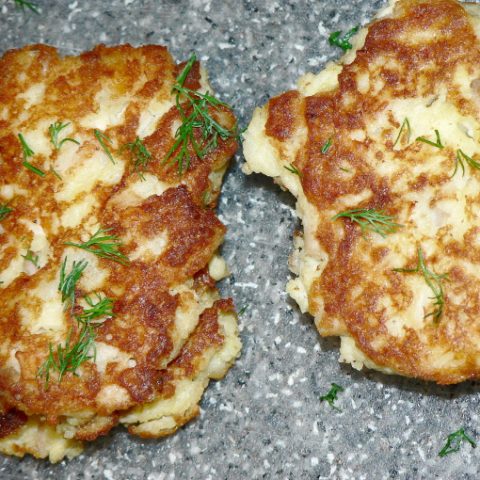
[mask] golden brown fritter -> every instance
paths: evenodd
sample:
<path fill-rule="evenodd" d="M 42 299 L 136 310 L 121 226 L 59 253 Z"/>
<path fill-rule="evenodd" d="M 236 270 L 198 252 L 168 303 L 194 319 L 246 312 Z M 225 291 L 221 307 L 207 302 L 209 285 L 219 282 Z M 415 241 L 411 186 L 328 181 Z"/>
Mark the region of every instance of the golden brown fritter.
<path fill-rule="evenodd" d="M 290 282 L 287 289 L 303 310 L 312 314 L 320 334 L 341 336 L 341 359 L 360 369 L 364 365 L 384 371 L 449 384 L 480 377 L 480 296 L 478 286 L 480 266 L 478 203 L 480 196 L 480 96 L 479 7 L 448 0 L 399 0 L 388 5 L 367 28 L 361 30 L 353 40 L 353 47 L 338 64 L 331 63 L 318 75 L 308 74 L 299 81 L 298 90 L 284 93 L 256 111 L 245 137 L 246 172 L 263 172 L 296 195 L 298 211 L 304 226 L 304 233 L 295 237 L 295 251 L 290 260 L 290 268 L 299 277 Z M 374 222 L 367 227 L 360 222 Z"/>
<path fill-rule="evenodd" d="M 54 48 L 37 45 L 7 52 L 0 60 L 0 209 L 0 402 L 0 452 L 22 456 L 26 453 L 56 461 L 79 454 L 84 440 L 93 440 L 121 422 L 134 434 L 155 438 L 171 433 L 200 412 L 197 405 L 210 378 L 222 378 L 241 350 L 232 300 L 220 300 L 214 283 L 227 273 L 223 260 L 216 254 L 226 230 L 213 211 L 227 164 L 237 148 L 235 136 L 220 138 L 200 155 L 191 141 L 188 145 L 189 162 L 180 173 L 176 149 L 165 163 L 183 119 L 172 88 L 186 64 L 176 65 L 164 47 L 99 46 L 76 57 L 60 57 Z M 182 85 L 194 91 L 207 92 L 208 84 L 204 70 L 195 61 Z M 224 104 L 209 108 L 210 115 L 229 131 L 235 128 L 235 117 Z M 111 249 L 123 256 L 99 255 L 98 243 L 86 249 L 77 246 L 104 236 Z M 68 293 L 59 291 L 77 267 L 78 276 Z M 111 306 L 96 316 L 91 310 L 108 300 Z M 188 102 L 181 96 L 183 115 L 192 113 Z M 139 138 L 149 156 L 138 155 Z M 196 141 L 201 146 L 201 132 L 194 130 Z M 61 359 L 68 369 L 60 376 Z"/>

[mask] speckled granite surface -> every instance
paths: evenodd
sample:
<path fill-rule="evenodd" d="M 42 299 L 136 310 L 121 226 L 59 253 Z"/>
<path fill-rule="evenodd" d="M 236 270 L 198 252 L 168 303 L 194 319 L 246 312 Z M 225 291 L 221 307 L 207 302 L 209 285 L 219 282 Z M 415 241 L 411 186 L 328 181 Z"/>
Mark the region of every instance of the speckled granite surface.
<path fill-rule="evenodd" d="M 472 436 L 480 440 L 478 385 L 470 384 L 445 388 L 370 372 L 360 373 L 337 363 L 337 341 L 320 340 L 308 317 L 302 316 L 283 290 L 288 277 L 287 262 L 295 222 L 292 199 L 263 178 L 243 176 L 238 165 L 242 162 L 241 152 L 227 177 L 220 208 L 221 218 L 229 227 L 224 252 L 233 274 L 223 285 L 223 293 L 233 295 L 238 307 L 247 307 L 241 319 L 243 355 L 224 380 L 210 385 L 202 403 L 202 416 L 172 437 L 158 441 L 143 441 L 118 430 L 89 447 L 80 458 L 54 466 L 28 457 L 23 460 L 0 457 L 0 480 L 49 479 L 165 480 L 170 479 L 253 479 L 260 478 L 293 479 L 480 478 L 480 451 L 463 444 L 460 452 L 441 459 L 437 455 L 448 434 L 464 425 Z M 194 48 L 210 72 L 213 85 L 220 97 L 234 105 L 243 127 L 247 123 L 255 106 L 263 104 L 269 96 L 293 87 L 297 77 L 307 71 L 316 71 L 340 53 L 327 45 L 328 32 L 366 22 L 384 2 L 380 0 L 355 0 L 338 5 L 334 0 L 305 1 L 219 0 L 164 1 L 158 0 L 90 0 L 66 1 L 38 0 L 41 15 L 15 10 L 13 0 L 0 0 L 0 51 L 34 42 L 45 42 L 61 48 L 64 53 L 77 53 L 98 43 L 165 43 L 178 59 L 185 59 Z M 332 381 L 345 387 L 338 404 L 342 411 L 336 412 L 318 398 L 328 390 Z"/>

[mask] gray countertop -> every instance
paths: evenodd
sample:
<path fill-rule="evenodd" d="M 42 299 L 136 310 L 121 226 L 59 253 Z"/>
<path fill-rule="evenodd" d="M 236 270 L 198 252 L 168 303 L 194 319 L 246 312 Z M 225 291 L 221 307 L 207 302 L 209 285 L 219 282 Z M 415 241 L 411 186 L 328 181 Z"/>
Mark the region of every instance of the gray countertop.
<path fill-rule="evenodd" d="M 470 383 L 448 388 L 371 372 L 358 372 L 338 363 L 338 341 L 320 339 L 309 316 L 302 316 L 284 291 L 289 276 L 287 264 L 294 229 L 298 227 L 291 197 L 260 176 L 245 177 L 239 168 L 243 160 L 239 152 L 227 176 L 220 207 L 220 216 L 229 229 L 223 251 L 233 275 L 221 285 L 224 294 L 233 296 L 238 308 L 247 307 L 240 319 L 243 344 L 242 356 L 223 381 L 211 383 L 202 402 L 202 415 L 173 436 L 157 441 L 143 441 L 119 429 L 89 446 L 79 458 L 52 466 L 44 461 L 0 457 L 1 480 L 46 479 L 166 480 L 171 479 L 295 479 L 478 478 L 480 450 L 463 444 L 461 451 L 442 459 L 437 456 L 448 434 L 464 426 L 475 439 L 480 440 L 477 385 Z M 37 0 L 41 15 L 15 9 L 13 0 L 0 0 L 0 51 L 36 42 L 52 44 L 65 53 L 78 53 L 99 43 L 166 44 L 177 59 L 186 59 L 194 49 L 210 71 L 211 82 L 220 98 L 232 104 L 245 127 L 255 106 L 261 105 L 271 96 L 293 87 L 298 76 L 308 71 L 319 71 L 326 61 L 341 54 L 327 43 L 328 32 L 366 22 L 385 2 L 381 0 L 355 0 L 338 5 L 334 0 L 307 1 L 217 0 L 164 1 L 158 0 L 83 0 L 69 1 Z M 328 391 L 332 381 L 346 388 L 339 398 L 340 413 L 318 399 Z"/>

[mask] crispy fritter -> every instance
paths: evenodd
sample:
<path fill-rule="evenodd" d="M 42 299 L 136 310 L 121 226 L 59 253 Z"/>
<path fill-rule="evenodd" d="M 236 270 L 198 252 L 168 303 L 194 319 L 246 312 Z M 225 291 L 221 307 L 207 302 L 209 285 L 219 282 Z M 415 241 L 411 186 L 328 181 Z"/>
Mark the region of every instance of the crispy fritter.
<path fill-rule="evenodd" d="M 320 334 L 341 336 L 341 359 L 360 369 L 364 365 L 387 372 L 449 384 L 480 377 L 480 297 L 478 285 L 480 261 L 478 204 L 480 192 L 480 96 L 479 6 L 447 0 L 403 0 L 393 2 L 353 39 L 353 49 L 318 75 L 308 74 L 300 79 L 297 90 L 284 93 L 256 111 L 245 135 L 246 172 L 263 172 L 297 196 L 297 209 L 305 230 L 295 238 L 295 250 L 290 260 L 290 269 L 298 276 L 286 288 L 302 309 L 313 315 Z M 368 228 L 356 218 L 336 215 L 353 210 L 368 211 L 378 219 Z M 374 232 L 380 214 L 389 231 Z"/>
<path fill-rule="evenodd" d="M 221 300 L 214 283 L 226 274 L 225 264 L 217 254 L 226 230 L 213 212 L 227 164 L 237 147 L 235 137 L 220 139 L 199 157 L 194 145 L 189 144 L 190 165 L 180 174 L 173 154 L 167 162 L 163 161 L 175 142 L 175 134 L 190 106 L 185 102 L 180 113 L 172 87 L 185 64 L 176 65 L 164 47 L 100 46 L 77 57 L 60 57 L 54 48 L 37 45 L 7 52 L 0 61 L 0 204 L 3 208 L 0 236 L 0 452 L 22 456 L 26 453 L 55 461 L 81 453 L 82 441 L 93 440 L 121 422 L 133 433 L 147 438 L 168 435 L 199 413 L 198 403 L 210 378 L 221 379 L 241 350 L 232 300 Z M 112 300 L 113 310 L 89 324 L 94 336 L 81 362 L 61 376 L 52 364 L 59 364 L 62 350 L 82 343 L 82 318 L 92 305 L 104 298 Z M 98 250 L 77 247 L 97 235 L 112 238 L 122 257 L 97 256 Z M 201 93 L 209 89 L 205 73 L 198 63 L 193 64 L 183 85 Z M 232 110 L 221 103 L 209 113 L 228 130 L 236 126 Z M 62 296 L 60 285 L 72 268 L 87 263 L 72 291 Z M 131 146 L 140 138 L 150 157 L 142 164 L 137 164 Z M 56 139 L 50 137 L 54 125 L 63 125 Z"/>

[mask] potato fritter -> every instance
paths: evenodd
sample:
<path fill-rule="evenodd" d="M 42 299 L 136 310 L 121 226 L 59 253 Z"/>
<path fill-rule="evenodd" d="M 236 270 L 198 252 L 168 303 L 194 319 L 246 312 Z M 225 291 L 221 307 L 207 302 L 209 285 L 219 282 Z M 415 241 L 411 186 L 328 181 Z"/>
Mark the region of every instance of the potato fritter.
<path fill-rule="evenodd" d="M 176 65 L 164 46 L 99 46 L 78 56 L 60 57 L 54 48 L 36 45 L 7 52 L 0 60 L 0 452 L 21 456 L 28 453 L 55 461 L 81 453 L 83 441 L 96 439 L 121 422 L 134 434 L 150 438 L 169 434 L 199 413 L 198 403 L 210 378 L 221 379 L 241 351 L 233 302 L 220 299 L 214 282 L 227 274 L 224 262 L 216 253 L 226 232 L 214 211 L 224 172 L 237 147 L 235 118 L 229 107 L 216 101 L 209 90 L 206 74 L 193 57 L 187 64 Z M 220 133 L 202 131 L 191 103 L 209 96 L 201 107 L 206 118 L 217 122 Z M 196 123 L 181 144 L 181 127 L 191 118 Z"/>
<path fill-rule="evenodd" d="M 364 365 L 387 372 L 449 384 L 480 377 L 480 298 L 478 286 L 480 268 L 479 219 L 476 212 L 480 191 L 480 96 L 479 6 L 448 0 L 401 0 L 392 3 L 352 39 L 353 46 L 338 63 L 331 63 L 318 75 L 308 74 L 299 80 L 298 89 L 271 99 L 265 107 L 256 110 L 245 136 L 246 173 L 262 172 L 296 195 L 298 213 L 303 222 L 304 232 L 296 236 L 289 267 L 297 277 L 286 287 L 302 310 L 311 313 L 322 336 L 341 336 L 341 359 L 359 369 Z"/>

